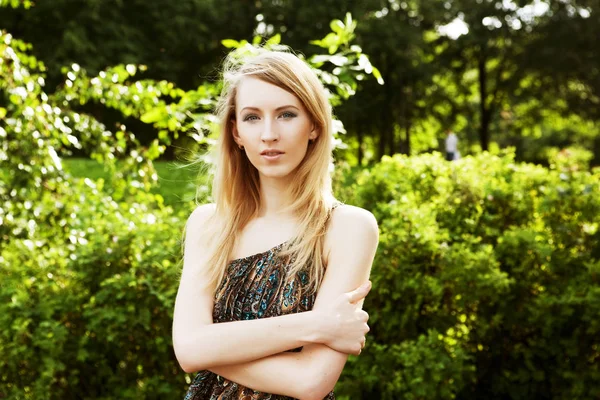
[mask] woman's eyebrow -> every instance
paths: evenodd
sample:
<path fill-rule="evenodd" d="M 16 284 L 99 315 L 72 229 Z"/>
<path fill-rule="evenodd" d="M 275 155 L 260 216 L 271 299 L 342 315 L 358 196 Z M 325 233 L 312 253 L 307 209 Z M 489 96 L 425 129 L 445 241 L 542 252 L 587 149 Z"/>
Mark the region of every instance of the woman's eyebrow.
<path fill-rule="evenodd" d="M 291 105 L 287 105 L 281 106 L 276 108 L 275 111 L 277 111 L 288 108 L 293 108 L 299 110 L 300 110 L 299 108 L 295 106 L 290 104 Z M 240 112 L 247 110 L 260 111 L 260 109 L 256 107 L 249 106 L 241 109 Z"/>

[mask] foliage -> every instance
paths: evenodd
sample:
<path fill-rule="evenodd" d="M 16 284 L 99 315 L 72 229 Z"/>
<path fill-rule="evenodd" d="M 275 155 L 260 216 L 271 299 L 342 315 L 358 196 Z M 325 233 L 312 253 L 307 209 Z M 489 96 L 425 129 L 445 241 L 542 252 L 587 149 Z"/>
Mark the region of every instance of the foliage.
<path fill-rule="evenodd" d="M 168 81 L 147 79 L 145 66 L 130 64 L 101 69 L 97 76 L 90 76 L 76 63 L 65 69 L 66 79 L 55 92 L 46 90 L 47 67 L 32 56 L 32 47 L 4 33 L 0 34 L 0 282 L 0 397 L 20 399 L 133 398 L 155 399 L 182 396 L 186 382 L 173 357 L 170 340 L 171 315 L 178 276 L 180 236 L 187 212 L 178 213 L 165 206 L 163 197 L 153 192 L 158 177 L 153 162 L 179 137 L 188 136 L 195 142 L 210 144 L 213 122 L 209 115 L 219 84 L 209 82 L 189 91 Z M 349 398 L 463 399 L 598 398 L 600 317 L 599 174 L 586 172 L 590 153 L 576 148 L 550 155 L 550 169 L 515 162 L 513 155 L 468 157 L 448 164 L 437 155 L 387 158 L 368 171 L 337 170 L 337 192 L 343 200 L 372 210 L 380 222 L 381 240 L 373 274 L 374 288 L 365 305 L 371 315 L 372 330 L 364 354 L 351 360 L 336 391 Z M 326 54 L 308 56 L 340 102 L 356 91 L 358 78 L 374 71 L 360 49 L 352 45 L 355 22 L 349 18 L 331 23 L 332 32 L 317 42 Z M 445 16 L 420 15 L 417 2 L 395 10 L 413 29 L 407 33 L 405 49 L 415 50 L 414 37 L 424 39 Z M 96 180 L 75 177 L 63 168 L 62 158 L 81 150 L 106 166 L 108 177 Z M 151 125 L 160 133 L 149 141 L 141 141 L 128 124 L 105 125 L 84 111 L 91 105 L 116 112 L 128 121 Z M 437 82 L 427 71 L 403 86 L 407 92 L 431 94 L 428 78 L 440 85 L 448 83 L 444 71 Z M 433 54 L 409 53 L 404 60 L 401 49 L 394 60 L 409 63 L 405 71 L 417 73 L 423 60 L 435 67 Z M 355 110 L 388 112 L 372 87 L 369 107 L 354 103 Z M 363 46 L 378 65 L 394 42 L 384 36 L 375 55 Z M 369 27 L 376 38 L 376 26 L 398 22 L 374 12 Z M 158 13 L 161 4 L 186 9 L 192 2 L 143 3 Z M 221 2 L 204 2 L 216 7 L 212 15 L 228 15 Z M 453 112 L 451 107 L 439 110 L 440 120 Z M 243 41 L 225 41 L 226 45 L 247 47 Z M 30 3 L 3 0 L 0 6 Z M 370 133 L 371 121 L 359 115 Z M 39 2 L 52 10 L 52 4 L 73 2 Z M 105 17 L 94 15 L 82 21 L 96 21 Z M 120 2 L 120 6 L 134 7 L 137 2 Z M 573 93 L 587 93 L 592 85 Z"/>
<path fill-rule="evenodd" d="M 116 2 L 56 0 L 51 1 L 1 0 L 0 6 L 34 6 L 1 9 L 0 26 L 35 45 L 34 54 L 50 67 L 46 77 L 51 91 L 63 81 L 59 68 L 76 64 L 94 75 L 115 64 L 147 65 L 148 69 L 137 72 L 136 79 L 166 80 L 187 91 L 216 79 L 215 67 L 224 57 L 222 41 L 232 37 L 252 42 L 255 35 L 269 37 L 280 34 L 283 42 L 310 57 L 321 51 L 314 44 L 328 45 L 339 24 L 327 24 L 337 16 L 350 11 L 359 21 L 352 44 L 360 47 L 380 70 L 387 85 L 378 85 L 375 80 L 357 80 L 356 95 L 336 107 L 336 114 L 344 122 L 350 148 L 337 156 L 361 164 L 375 163 L 383 154 L 417 154 L 439 149 L 444 129 L 450 126 L 461 135 L 462 154 L 476 153 L 489 147 L 516 147 L 517 159 L 546 164 L 546 147 L 584 146 L 594 152 L 593 165 L 600 163 L 599 102 L 600 63 L 594 42 L 600 34 L 600 1 L 454 0 L 365 0 L 349 2 L 345 0 L 244 1 L 234 6 L 218 0 L 143 1 L 137 0 Z M 160 130 L 141 124 L 136 127 L 137 138 L 144 146 L 156 138 Z M 172 146 L 193 147 L 195 142 L 184 137 L 172 139 L 162 157 L 172 159 L 178 155 Z M 99 106 L 94 108 L 94 115 L 108 127 L 121 118 Z M 336 67 L 324 67 L 330 74 Z"/>
<path fill-rule="evenodd" d="M 169 208 L 162 207 L 162 198 L 145 191 L 153 183 L 152 152 L 136 149 L 135 135 L 120 130 L 115 135 L 89 116 L 73 111 L 43 91 L 45 66 L 28 54 L 29 46 L 3 33 L 0 37 L 0 92 L 9 100 L 2 112 L 0 156 L 2 163 L 0 186 L 0 293 L 0 348 L 4 356 L 0 362 L 0 393 L 2 397 L 23 399 L 36 398 L 162 398 L 165 393 L 181 390 L 183 379 L 175 362 L 169 343 L 171 313 L 178 274 L 178 235 L 168 231 L 182 224 Z M 82 146 L 113 169 L 110 180 L 75 179 L 63 170 L 60 156 Z M 126 157 L 116 170 L 115 160 L 117 156 Z"/>
<path fill-rule="evenodd" d="M 138 69 L 145 70 L 146 66 L 120 65 L 100 72 L 98 76 L 90 79 L 79 65 L 75 64 L 70 68 L 63 71 L 68 77 L 65 87 L 53 96 L 57 102 L 74 106 L 93 102 L 118 111 L 125 117 L 134 118 L 153 126 L 158 132 L 158 137 L 150 142 L 147 151 L 150 159 L 155 159 L 161 154 L 181 136 L 189 136 L 196 145 L 213 144 L 216 119 L 211 113 L 214 108 L 220 89 L 220 82 L 207 81 L 194 90 L 185 91 L 166 81 L 142 80 L 133 81 Z M 327 35 L 322 46 L 328 49 L 329 54 L 323 55 L 316 54 L 306 59 L 329 90 L 329 99 L 332 104 L 339 104 L 356 93 L 357 80 L 361 80 L 372 74 L 381 82 L 381 77 L 377 69 L 372 66 L 367 55 L 357 46 L 351 44 L 356 24 L 348 14 L 344 22 L 335 19 L 331 24 L 337 30 Z M 280 36 L 276 35 L 267 40 L 261 46 L 262 36 L 256 36 L 251 44 L 244 40 L 240 41 L 229 39 L 222 41 L 226 47 L 233 48 L 241 55 L 250 53 L 258 46 L 277 49 L 285 48 L 280 42 Z M 336 134 L 345 132 L 341 122 L 334 124 Z M 328 73 L 326 64 L 334 66 L 333 71 Z M 337 138 L 337 145 L 341 146 L 341 139 Z"/>
<path fill-rule="evenodd" d="M 29 9 L 32 5 L 32 1 L 30 0 L 0 0 L 0 7 L 4 7 L 17 8 L 22 7 L 26 9 Z"/>
<path fill-rule="evenodd" d="M 208 82 L 194 90 L 184 91 L 170 82 L 135 78 L 145 66 L 123 65 L 108 68 L 91 78 L 77 63 L 64 70 L 66 81 L 53 94 L 45 92 L 47 67 L 31 55 L 31 46 L 0 31 L 0 98 L 5 99 L 0 108 L 0 281 L 0 350 L 4 356 L 0 361 L 0 397 L 14 399 L 139 398 L 158 399 L 182 396 L 187 380 L 174 359 L 171 342 L 172 311 L 180 268 L 180 240 L 186 217 L 195 203 L 189 202 L 177 212 L 165 205 L 163 197 L 154 191 L 158 177 L 153 163 L 179 135 L 188 135 L 196 142 L 209 146 L 214 122 L 210 112 L 219 91 L 219 83 Z M 368 74 L 374 71 L 365 55 L 355 49 L 347 50 L 354 25 L 348 15 L 349 26 L 333 35 L 347 38 L 340 47 L 349 61 L 341 67 L 340 80 L 328 82 L 333 99 L 352 96 L 353 74 Z M 112 129 L 85 112 L 85 106 L 99 104 L 130 120 L 151 124 L 159 131 L 158 137 L 145 144 L 122 122 Z M 106 169 L 104 178 L 77 177 L 64 169 L 62 160 L 77 151 L 84 152 Z M 207 191 L 199 191 L 200 201 L 205 201 Z"/>
<path fill-rule="evenodd" d="M 372 273 L 373 289 L 365 303 L 372 328 L 363 354 L 348 365 L 339 386 L 339 393 L 353 399 L 506 399 L 552 398 L 557 399 L 596 399 L 600 394 L 597 383 L 600 378 L 600 173 L 591 174 L 580 165 L 579 156 L 569 157 L 564 152 L 555 158 L 551 169 L 514 162 L 514 155 L 495 156 L 487 153 L 450 163 L 443 161 L 439 153 L 410 158 L 403 156 L 386 157 L 372 169 L 345 175 L 336 181 L 338 193 L 343 201 L 372 210 L 380 224 L 380 244 Z"/>
<path fill-rule="evenodd" d="M 256 23 L 249 16 L 257 15 L 254 2 L 242 2 L 231 8 L 218 0 L 183 0 L 175 2 L 167 0 L 143 1 L 135 0 L 129 1 L 107 2 L 103 0 L 89 0 L 77 2 L 70 0 L 54 0 L 50 1 L 35 1 L 32 8 L 4 9 L 0 12 L 0 26 L 22 39 L 35 44 L 34 55 L 52 67 L 47 76 L 51 90 L 63 80 L 59 68 L 77 63 L 94 75 L 111 65 L 126 64 L 143 64 L 149 66 L 144 78 L 170 81 L 187 90 L 199 86 L 207 76 L 213 76 L 214 69 L 223 55 L 221 40 L 231 37 L 245 37 L 251 35 Z M 0 7 L 4 3 L 33 3 L 29 0 L 1 0 Z"/>
<path fill-rule="evenodd" d="M 0 347 L 4 356 L 0 362 L 0 393 L 9 399 L 142 398 L 163 398 L 182 393 L 185 382 L 172 353 L 170 337 L 173 304 L 178 280 L 179 242 L 178 226 L 182 226 L 182 220 L 130 198 L 131 203 L 114 201 L 96 184 L 86 179 L 71 184 L 68 191 L 48 196 L 32 204 L 37 211 L 51 212 L 53 227 L 47 221 L 35 234 L 3 241 L 0 274 L 3 284 L 0 290 L 0 327 Z M 28 227 L 36 226 L 33 219 Z M 145 203 L 148 199 L 136 199 Z"/>

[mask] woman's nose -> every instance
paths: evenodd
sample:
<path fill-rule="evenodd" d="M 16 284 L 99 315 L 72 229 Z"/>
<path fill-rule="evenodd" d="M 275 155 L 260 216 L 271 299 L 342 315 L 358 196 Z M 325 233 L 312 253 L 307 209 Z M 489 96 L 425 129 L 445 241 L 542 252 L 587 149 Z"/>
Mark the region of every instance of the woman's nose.
<path fill-rule="evenodd" d="M 279 139 L 279 135 L 277 131 L 276 127 L 273 120 L 266 119 L 264 124 L 263 126 L 263 130 L 261 134 L 261 140 L 267 142 L 272 141 L 276 141 Z"/>

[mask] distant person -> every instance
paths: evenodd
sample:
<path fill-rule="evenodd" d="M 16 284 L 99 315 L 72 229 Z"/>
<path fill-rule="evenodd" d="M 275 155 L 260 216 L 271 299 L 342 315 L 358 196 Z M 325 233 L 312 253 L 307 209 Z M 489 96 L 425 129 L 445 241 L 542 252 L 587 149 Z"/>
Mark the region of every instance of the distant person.
<path fill-rule="evenodd" d="M 458 139 L 455 133 L 451 129 L 447 129 L 446 132 L 447 136 L 445 140 L 446 161 L 451 161 L 456 160 L 461 157 L 458 151 Z"/>

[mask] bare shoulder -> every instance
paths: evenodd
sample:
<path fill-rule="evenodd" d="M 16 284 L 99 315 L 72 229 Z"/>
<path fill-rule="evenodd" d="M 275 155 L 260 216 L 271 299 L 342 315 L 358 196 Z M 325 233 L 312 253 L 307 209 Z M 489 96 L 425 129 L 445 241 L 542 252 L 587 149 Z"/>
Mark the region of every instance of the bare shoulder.
<path fill-rule="evenodd" d="M 355 252 L 374 251 L 377 246 L 379 238 L 378 224 L 376 219 L 372 213 L 367 210 L 358 207 L 347 205 L 340 205 L 333 211 L 326 236 L 326 251 L 328 255 L 333 251 Z"/>
<path fill-rule="evenodd" d="M 349 205 L 340 205 L 332 213 L 329 230 L 334 236 L 348 232 L 353 232 L 360 231 L 367 235 L 378 237 L 378 223 L 374 216 L 370 211 L 357 207 Z"/>
<path fill-rule="evenodd" d="M 194 209 L 188 218 L 186 228 L 189 231 L 196 231 L 204 226 L 210 219 L 215 213 L 216 207 L 217 206 L 213 203 L 206 204 L 200 205 Z"/>
<path fill-rule="evenodd" d="M 194 274 L 204 265 L 203 262 L 206 256 L 206 251 L 208 244 L 207 226 L 210 226 L 212 216 L 215 215 L 216 206 L 213 204 L 205 204 L 199 206 L 193 210 L 188 219 L 185 226 L 184 243 L 183 276 L 189 276 L 192 281 L 198 279 L 189 275 L 192 270 Z"/>

